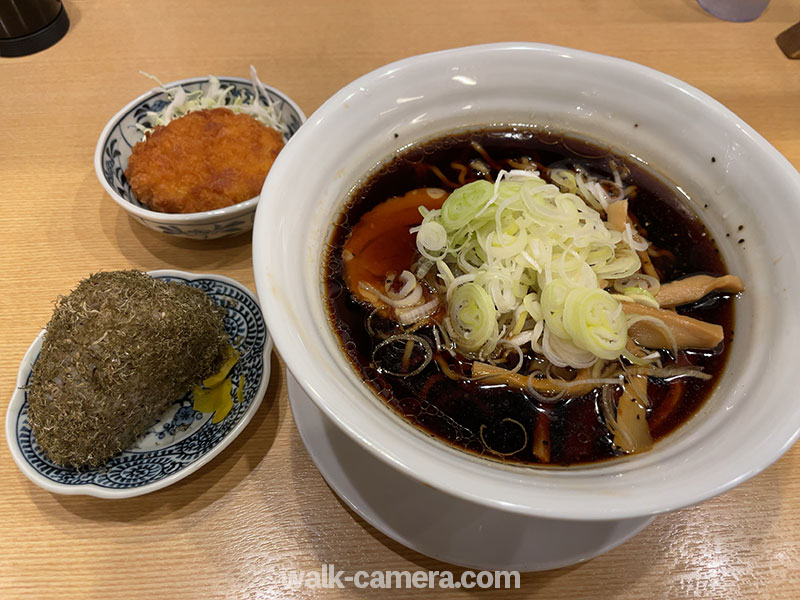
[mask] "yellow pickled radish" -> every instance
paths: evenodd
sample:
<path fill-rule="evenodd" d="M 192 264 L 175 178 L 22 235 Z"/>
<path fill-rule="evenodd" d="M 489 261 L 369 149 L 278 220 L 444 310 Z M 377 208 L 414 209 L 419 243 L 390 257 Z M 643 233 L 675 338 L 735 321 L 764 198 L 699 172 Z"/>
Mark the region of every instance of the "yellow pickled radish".
<path fill-rule="evenodd" d="M 201 385 L 195 386 L 193 392 L 193 407 L 196 411 L 206 413 L 215 412 L 211 423 L 219 423 L 227 416 L 233 405 L 232 389 L 233 385 L 230 376 L 231 369 L 239 361 L 239 354 L 232 346 L 228 346 L 225 351 L 225 359 L 218 372 L 204 380 Z M 237 401 L 241 401 L 243 397 L 243 378 L 237 390 Z"/>

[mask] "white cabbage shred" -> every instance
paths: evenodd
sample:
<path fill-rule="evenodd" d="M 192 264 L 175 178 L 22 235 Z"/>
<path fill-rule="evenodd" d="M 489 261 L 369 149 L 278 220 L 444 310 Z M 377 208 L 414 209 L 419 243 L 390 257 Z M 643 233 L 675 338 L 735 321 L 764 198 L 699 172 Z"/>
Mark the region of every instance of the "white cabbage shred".
<path fill-rule="evenodd" d="M 150 132 L 157 126 L 167 125 L 170 121 L 194 111 L 224 107 L 234 112 L 249 114 L 257 120 L 279 132 L 287 141 L 289 132 L 287 124 L 283 121 L 279 108 L 270 96 L 265 86 L 258 77 L 255 69 L 251 64 L 250 71 L 253 92 L 251 97 L 247 98 L 242 94 L 233 94 L 234 86 L 223 86 L 216 77 L 210 75 L 207 89 L 187 92 L 180 86 L 168 88 L 155 76 L 142 72 L 142 74 L 160 83 L 157 89 L 168 95 L 170 102 L 160 111 L 148 111 L 142 123 L 137 124 L 137 128 L 145 135 Z"/>

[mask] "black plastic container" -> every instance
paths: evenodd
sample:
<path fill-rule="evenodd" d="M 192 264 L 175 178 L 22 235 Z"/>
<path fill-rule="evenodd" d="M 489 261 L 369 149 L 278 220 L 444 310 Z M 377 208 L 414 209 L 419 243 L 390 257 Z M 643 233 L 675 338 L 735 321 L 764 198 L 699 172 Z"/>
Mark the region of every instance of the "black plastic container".
<path fill-rule="evenodd" d="M 14 57 L 32 54 L 50 47 L 62 38 L 69 29 L 69 20 L 65 9 L 60 0 L 0 0 L 0 57 Z"/>

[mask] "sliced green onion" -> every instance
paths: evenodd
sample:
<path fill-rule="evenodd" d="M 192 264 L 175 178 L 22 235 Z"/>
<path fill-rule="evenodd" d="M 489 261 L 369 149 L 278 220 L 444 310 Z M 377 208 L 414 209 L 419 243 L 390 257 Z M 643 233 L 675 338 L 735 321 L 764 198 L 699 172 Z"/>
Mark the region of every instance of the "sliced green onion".
<path fill-rule="evenodd" d="M 429 221 L 421 225 L 417 230 L 417 247 L 421 254 L 426 258 L 433 261 L 438 260 L 439 256 L 435 256 L 431 253 L 439 253 L 446 249 L 448 239 L 446 231 L 442 225 L 435 221 Z"/>
<path fill-rule="evenodd" d="M 542 292 L 541 303 L 544 319 L 550 331 L 559 337 L 568 339 L 569 335 L 563 323 L 563 313 L 565 301 L 571 290 L 569 284 L 563 280 L 558 279 L 552 281 L 544 287 Z"/>
<path fill-rule="evenodd" d="M 449 231 L 454 231 L 466 225 L 492 199 L 494 192 L 494 186 L 486 180 L 478 180 L 457 189 L 449 196 L 442 207 L 441 217 L 442 225 Z"/>
<path fill-rule="evenodd" d="M 563 314 L 563 325 L 573 342 L 579 347 L 602 359 L 611 360 L 617 359 L 625 347 L 627 340 L 627 322 L 619 303 L 608 293 L 600 289 L 577 288 L 571 290 L 564 303 Z"/>
<path fill-rule="evenodd" d="M 655 297 L 650 292 L 638 287 L 627 287 L 623 292 L 624 295 L 641 304 L 655 308 L 661 308 Z"/>
<path fill-rule="evenodd" d="M 488 293 L 480 286 L 474 283 L 466 283 L 457 287 L 448 303 L 448 314 L 450 318 L 451 334 L 458 347 L 470 352 L 475 352 L 492 342 L 496 344 L 498 327 L 495 307 Z"/>
<path fill-rule="evenodd" d="M 642 268 L 639 256 L 618 231 L 610 229 L 604 220 L 602 202 L 618 199 L 622 184 L 591 177 L 588 173 L 554 169 L 549 173 L 554 184 L 544 181 L 536 171 L 501 171 L 494 184 L 482 179 L 458 188 L 446 200 L 441 210 L 421 211 L 423 222 L 416 230 L 417 247 L 424 258 L 435 263 L 439 279 L 445 287 L 449 313 L 446 329 L 459 351 L 469 355 L 491 352 L 502 338 L 527 341 L 534 350 L 552 354 L 561 364 L 579 368 L 596 360 L 618 358 L 627 342 L 627 327 L 617 301 L 599 287 L 614 284 L 614 280 L 632 276 Z M 624 299 L 649 303 L 653 292 L 649 284 L 642 284 L 640 293 Z M 575 290 L 585 290 L 574 296 L 567 315 L 565 311 L 567 297 Z"/>

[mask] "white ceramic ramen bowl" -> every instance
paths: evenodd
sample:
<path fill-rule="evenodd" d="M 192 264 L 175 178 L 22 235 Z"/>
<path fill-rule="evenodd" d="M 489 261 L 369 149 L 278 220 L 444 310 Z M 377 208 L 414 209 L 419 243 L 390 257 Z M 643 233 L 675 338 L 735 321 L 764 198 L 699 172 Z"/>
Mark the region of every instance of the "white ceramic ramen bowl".
<path fill-rule="evenodd" d="M 793 332 L 800 331 L 800 314 L 793 306 L 800 293 L 796 257 L 800 255 L 800 174 L 752 128 L 712 98 L 677 79 L 630 62 L 569 49 L 528 43 L 509 43 L 464 48 L 410 58 L 381 68 L 344 87 L 313 114 L 277 159 L 263 190 L 254 228 L 254 267 L 258 293 L 277 348 L 312 400 L 343 432 L 378 459 L 424 484 L 487 507 L 532 516 L 572 520 L 608 520 L 641 517 L 684 507 L 718 494 L 757 474 L 784 453 L 800 434 L 800 408 L 790 374 L 795 368 Z M 742 277 L 748 290 L 736 303 L 735 338 L 725 374 L 709 400 L 695 416 L 647 453 L 584 467 L 548 469 L 503 466 L 454 449 L 405 423 L 367 389 L 343 355 L 327 319 L 321 286 L 322 255 L 333 221 L 353 185 L 376 165 L 403 146 L 460 128 L 497 123 L 533 124 L 593 139 L 646 163 L 680 186 L 719 244 L 730 271 Z"/>

